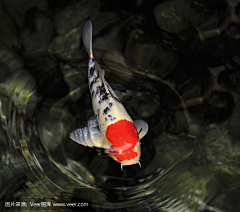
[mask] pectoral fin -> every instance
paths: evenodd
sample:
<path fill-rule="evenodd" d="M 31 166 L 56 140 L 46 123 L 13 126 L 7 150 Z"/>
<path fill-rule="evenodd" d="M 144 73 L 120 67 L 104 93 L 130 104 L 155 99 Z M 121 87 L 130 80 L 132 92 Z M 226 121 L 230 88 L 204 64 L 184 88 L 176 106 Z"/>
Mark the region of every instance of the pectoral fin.
<path fill-rule="evenodd" d="M 100 131 L 98 127 L 98 123 L 96 119 L 95 119 L 94 116 L 90 117 L 88 123 L 88 127 L 80 128 L 77 129 L 71 132 L 70 137 L 71 139 L 80 144 L 85 146 L 94 147 L 92 146 L 98 147 L 102 147 L 103 142 L 104 138 L 103 134 Z"/>
<path fill-rule="evenodd" d="M 140 139 L 144 137 L 148 131 L 148 126 L 147 122 L 146 122 L 142 120 L 135 120 L 134 123 L 137 129 L 139 136 Z"/>

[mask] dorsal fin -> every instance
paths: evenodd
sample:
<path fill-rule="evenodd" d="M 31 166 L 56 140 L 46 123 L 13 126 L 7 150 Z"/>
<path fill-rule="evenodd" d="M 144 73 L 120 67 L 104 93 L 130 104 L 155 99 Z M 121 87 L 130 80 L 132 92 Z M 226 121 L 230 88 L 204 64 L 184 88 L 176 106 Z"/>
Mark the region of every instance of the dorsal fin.
<path fill-rule="evenodd" d="M 86 49 L 88 53 L 90 58 L 93 59 L 92 43 L 92 24 L 90 20 L 88 21 L 87 21 L 83 29 L 82 36 L 83 42 Z"/>

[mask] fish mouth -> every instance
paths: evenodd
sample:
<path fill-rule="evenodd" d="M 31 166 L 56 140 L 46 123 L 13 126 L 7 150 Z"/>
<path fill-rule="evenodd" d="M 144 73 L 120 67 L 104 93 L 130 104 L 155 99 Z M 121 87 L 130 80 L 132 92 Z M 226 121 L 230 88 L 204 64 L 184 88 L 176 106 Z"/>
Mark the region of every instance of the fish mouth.
<path fill-rule="evenodd" d="M 135 148 L 136 148 L 137 154 L 137 156 L 135 158 L 128 160 L 121 161 L 121 166 L 133 165 L 138 163 L 139 165 L 139 160 L 141 153 L 140 149 L 140 145 L 137 144 Z"/>
<path fill-rule="evenodd" d="M 132 150 L 119 153 L 120 152 L 114 151 L 116 152 L 110 151 L 109 150 L 109 155 L 116 161 L 121 163 L 122 166 L 131 165 L 138 163 L 139 163 L 139 159 L 141 154 L 140 147 L 141 146 L 137 144 Z M 124 156 L 124 154 L 133 153 L 131 152 L 135 152 L 136 156 L 135 157 L 128 160 L 126 159 L 122 160 L 121 161 L 119 156 Z"/>
<path fill-rule="evenodd" d="M 122 161 L 121 164 L 123 166 L 132 165 L 140 163 L 139 162 L 139 157 L 136 157 L 136 158 L 129 160 Z"/>

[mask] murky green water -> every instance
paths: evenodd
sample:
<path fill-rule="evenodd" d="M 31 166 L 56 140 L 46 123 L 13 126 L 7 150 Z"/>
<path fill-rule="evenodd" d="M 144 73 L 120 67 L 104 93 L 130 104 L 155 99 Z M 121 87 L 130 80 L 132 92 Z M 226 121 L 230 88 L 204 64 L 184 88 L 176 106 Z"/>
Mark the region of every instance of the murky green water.
<path fill-rule="evenodd" d="M 65 211 L 163 211 L 179 212 L 212 211 L 218 212 L 227 211 L 236 212 L 240 210 L 239 196 L 240 162 L 239 132 L 240 120 L 239 90 L 240 86 L 239 49 L 239 1 L 204 2 L 200 1 L 131 1 L 127 3 L 114 1 L 26 1 L 6 1 L 0 1 L 0 168 L 0 211 L 26 211 L 30 210 Z M 70 139 L 69 135 L 73 129 L 86 126 L 88 119 L 93 113 L 87 78 L 88 57 L 81 40 L 83 26 L 88 19 L 93 22 L 93 49 L 96 60 L 106 72 L 106 78 L 133 119 L 143 119 L 149 124 L 149 130 L 141 144 L 141 165 L 124 166 L 123 172 L 120 165 L 107 155 L 103 149 L 81 146 Z"/>

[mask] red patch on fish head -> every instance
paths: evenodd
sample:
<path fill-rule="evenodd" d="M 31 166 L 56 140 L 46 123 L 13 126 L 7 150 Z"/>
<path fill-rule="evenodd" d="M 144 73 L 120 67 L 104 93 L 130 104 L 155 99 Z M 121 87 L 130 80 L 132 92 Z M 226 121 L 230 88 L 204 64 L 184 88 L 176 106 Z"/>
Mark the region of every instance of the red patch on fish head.
<path fill-rule="evenodd" d="M 119 161 L 129 160 L 134 158 L 137 157 L 137 153 L 135 149 L 135 147 L 139 139 L 138 133 L 134 123 L 131 122 L 126 120 L 120 120 L 115 123 L 108 126 L 106 134 L 105 134 L 107 139 L 112 143 L 112 147 L 113 151 L 109 151 L 110 154 L 114 155 L 117 159 Z"/>

